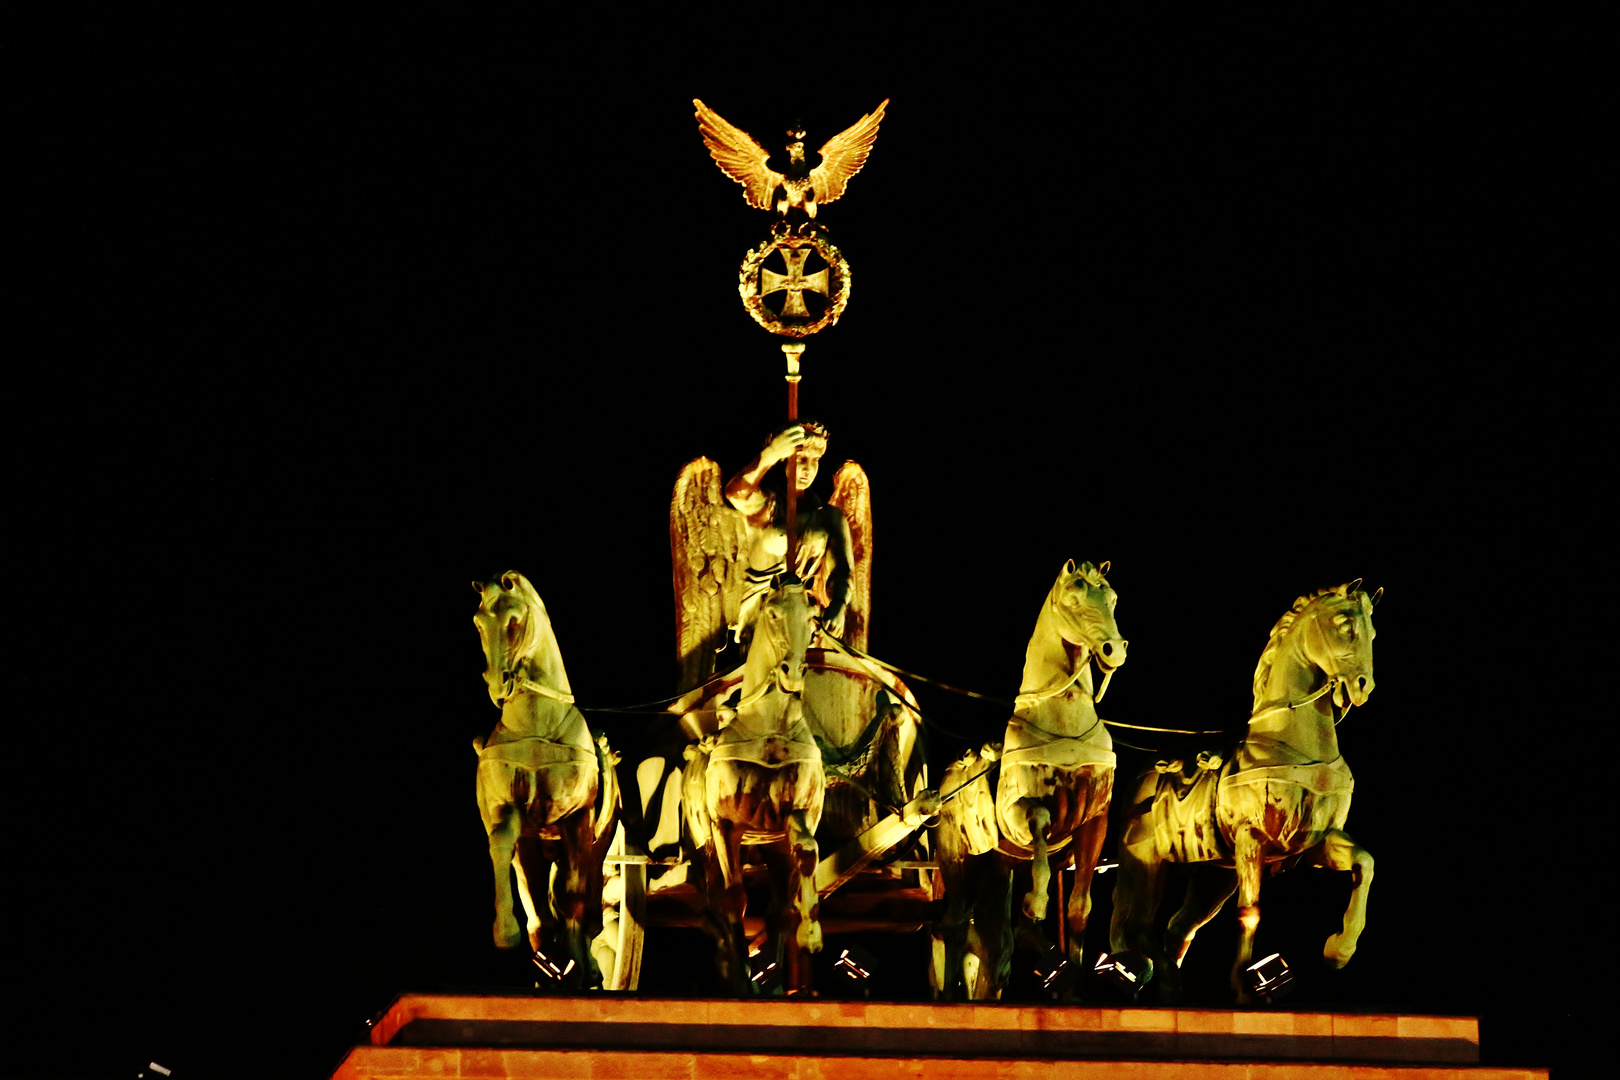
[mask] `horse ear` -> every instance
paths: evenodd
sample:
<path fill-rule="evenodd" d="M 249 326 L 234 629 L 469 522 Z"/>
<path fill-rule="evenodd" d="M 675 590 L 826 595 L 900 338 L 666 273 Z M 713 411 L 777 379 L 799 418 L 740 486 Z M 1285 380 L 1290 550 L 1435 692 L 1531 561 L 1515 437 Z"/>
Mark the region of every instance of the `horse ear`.
<path fill-rule="evenodd" d="M 517 587 L 515 580 L 515 572 L 509 571 L 501 577 L 501 583 L 504 588 L 510 591 L 515 591 Z"/>
<path fill-rule="evenodd" d="M 484 587 L 479 581 L 474 581 L 470 583 L 474 591 L 482 595 Z"/>
<path fill-rule="evenodd" d="M 1099 573 L 1105 576 L 1109 571 L 1111 564 L 1109 560 L 1104 560 L 1098 567 Z"/>
<path fill-rule="evenodd" d="M 1354 594 L 1355 592 L 1359 591 L 1362 584 L 1363 579 L 1358 577 L 1348 584 L 1345 588 L 1346 595 Z"/>
<path fill-rule="evenodd" d="M 1066 562 L 1059 576 L 1072 576 L 1076 571 L 1076 565 L 1073 559 L 1066 560 Z"/>
<path fill-rule="evenodd" d="M 1371 603 L 1375 608 L 1384 594 L 1384 587 L 1379 587 L 1373 595 L 1371 599 Z"/>

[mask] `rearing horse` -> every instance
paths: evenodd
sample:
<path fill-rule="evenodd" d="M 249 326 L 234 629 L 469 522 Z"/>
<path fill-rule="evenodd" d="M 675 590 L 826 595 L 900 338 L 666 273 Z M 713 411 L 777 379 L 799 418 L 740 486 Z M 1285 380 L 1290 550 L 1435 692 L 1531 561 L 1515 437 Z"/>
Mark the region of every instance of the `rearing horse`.
<path fill-rule="evenodd" d="M 805 656 L 817 611 L 804 586 L 795 580 L 777 587 L 763 601 L 745 663 L 740 699 L 733 718 L 720 733 L 689 749 L 683 780 L 683 796 L 689 836 L 703 870 L 712 933 L 718 938 L 720 971 L 738 993 L 750 992 L 743 923 L 747 903 L 741 845 L 764 845 L 772 873 L 772 935 L 776 964 L 785 965 L 789 986 L 802 986 L 805 980 L 799 970 L 799 952 L 819 952 L 822 943 L 815 875 L 819 854 L 814 834 L 823 808 L 825 781 L 820 752 L 804 719 L 800 697 L 807 667 Z"/>
<path fill-rule="evenodd" d="M 1011 905 L 1015 869 L 1028 862 L 1030 887 L 1022 899 L 1022 915 L 1033 921 L 1047 918 L 1052 854 L 1074 842 L 1076 876 L 1065 914 L 1068 958 L 1079 965 L 1090 908 L 1089 888 L 1105 836 L 1116 760 L 1111 738 L 1095 710 L 1115 669 L 1126 660 L 1127 642 L 1120 637 L 1113 613 L 1118 597 L 1104 576 L 1109 566 L 1067 561 L 1048 594 L 1027 649 L 1022 684 L 1002 744 L 992 823 L 986 766 L 997 752 L 971 753 L 948 772 L 941 789 L 948 792 L 968 782 L 972 786 L 946 805 L 936 832 L 936 853 L 945 879 L 946 911 L 937 930 L 933 982 L 937 996 L 950 996 L 959 976 L 970 998 L 999 997 L 1010 973 L 1014 938 Z M 985 954 L 975 965 L 965 966 L 970 904 L 974 930 Z M 1101 687 L 1093 687 L 1092 660 L 1104 676 Z"/>
<path fill-rule="evenodd" d="M 599 916 L 601 854 L 596 849 L 595 811 L 602 773 L 597 748 L 574 700 L 546 608 L 531 583 L 520 573 L 508 572 L 496 581 L 472 584 L 482 598 L 474 619 L 486 656 L 485 682 L 502 718 L 490 735 L 473 743 L 478 752 L 477 800 L 488 836 L 495 888 L 494 944 L 503 949 L 517 948 L 523 937 L 512 909 L 511 870 L 515 867 L 526 913 L 529 945 L 538 952 L 552 923 L 551 862 L 557 863 L 555 906 L 564 928 L 559 969 L 570 983 L 594 984 L 601 978 L 587 946 Z"/>
<path fill-rule="evenodd" d="M 1179 967 L 1194 936 L 1236 891 L 1242 936 L 1230 979 L 1241 1003 L 1252 999 L 1242 974 L 1250 963 L 1260 912 L 1258 901 L 1263 867 L 1282 869 L 1301 861 L 1352 872 L 1353 889 L 1341 930 L 1326 941 L 1323 958 L 1335 968 L 1350 960 L 1364 926 L 1367 893 L 1373 874 L 1373 858 L 1344 832 L 1354 781 L 1338 749 L 1335 726 L 1345 710 L 1364 703 L 1374 686 L 1372 609 L 1383 593 L 1366 594 L 1359 580 L 1298 598 L 1273 628 L 1254 675 L 1252 712 L 1246 737 L 1230 755 L 1201 754 L 1193 776 L 1182 776 L 1182 762 L 1166 763 L 1143 777 L 1126 813 L 1111 935 L 1112 949 L 1141 953 L 1163 979 L 1164 996 L 1173 1001 L 1180 997 Z M 1183 905 L 1169 923 L 1162 946 L 1152 931 L 1167 862 L 1213 864 L 1191 878 Z"/>

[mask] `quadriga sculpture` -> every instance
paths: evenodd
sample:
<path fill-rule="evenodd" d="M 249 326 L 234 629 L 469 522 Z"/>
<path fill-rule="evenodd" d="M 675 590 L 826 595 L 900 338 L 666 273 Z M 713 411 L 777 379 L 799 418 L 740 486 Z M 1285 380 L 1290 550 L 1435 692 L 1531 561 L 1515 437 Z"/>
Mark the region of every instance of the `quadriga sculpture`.
<path fill-rule="evenodd" d="M 1028 886 L 1021 900 L 1021 915 L 1036 922 L 1047 917 L 1051 856 L 1073 844 L 1077 876 L 1065 911 L 1068 960 L 1079 964 L 1090 907 L 1089 887 L 1104 839 L 1116 760 L 1111 738 L 1095 710 L 1115 669 L 1125 661 L 1127 642 L 1120 637 L 1113 613 L 1118 598 L 1104 576 L 1109 566 L 1068 561 L 1049 592 L 1027 648 L 1022 685 L 1001 746 L 970 753 L 948 770 L 940 789 L 948 794 L 970 784 L 944 806 L 935 835 L 935 852 L 945 879 L 945 913 L 935 932 L 935 957 L 931 977 L 937 996 L 952 996 L 960 989 L 973 999 L 999 998 L 1010 973 L 1014 938 L 1012 904 L 1015 870 L 1028 864 Z M 988 770 L 999 757 L 999 777 L 992 801 Z M 1100 687 L 1093 686 L 1092 661 L 1104 677 Z"/>
<path fill-rule="evenodd" d="M 806 671 L 805 654 L 818 611 L 804 586 L 793 579 L 766 594 L 757 618 L 734 714 L 718 734 L 706 737 L 690 749 L 681 787 L 688 834 L 701 870 L 710 931 L 717 938 L 720 972 L 738 994 L 751 992 L 743 921 L 747 902 L 742 845 L 763 845 L 774 901 L 769 915 L 771 960 L 788 973 L 788 986 L 805 985 L 799 954 L 818 952 L 822 945 L 815 875 L 819 855 L 815 834 L 823 806 L 825 783 L 820 753 L 804 721 L 800 697 Z"/>
<path fill-rule="evenodd" d="M 1300 862 L 1353 872 L 1353 889 L 1341 931 L 1328 938 L 1323 954 L 1330 965 L 1341 968 L 1353 954 L 1364 925 L 1367 895 L 1374 859 L 1343 831 L 1354 783 L 1337 745 L 1335 725 L 1345 709 L 1365 702 L 1373 687 L 1372 611 L 1383 590 L 1368 596 L 1358 580 L 1297 599 L 1273 628 L 1253 677 L 1253 707 L 1246 736 L 1231 753 L 1200 753 L 1189 777 L 1179 761 L 1164 763 L 1140 779 L 1126 815 L 1111 931 L 1111 948 L 1140 954 L 1152 962 L 1144 977 L 1162 979 L 1161 996 L 1173 1001 L 1181 997 L 1179 967 L 1194 936 L 1237 891 L 1241 939 L 1230 977 L 1241 1003 L 1253 995 L 1245 977 L 1260 919 L 1259 894 L 1263 868 L 1284 869 Z M 1164 883 L 1165 863 L 1205 864 L 1191 878 L 1182 906 L 1170 921 L 1162 945 L 1152 930 Z"/>
<path fill-rule="evenodd" d="M 822 753 L 828 788 L 817 839 L 822 851 L 836 852 L 878 823 L 890 809 L 903 808 L 928 790 L 916 700 L 897 676 L 859 658 L 869 646 L 873 533 L 870 482 L 860 464 L 848 460 L 835 472 L 831 495 L 824 504 L 812 488 L 829 441 L 825 427 L 803 420 L 774 435 L 755 457 L 722 486 L 719 465 L 705 457 L 691 460 L 678 475 L 671 503 L 670 528 L 681 688 L 687 690 L 710 683 L 717 653 L 730 637 L 741 645 L 751 635 L 757 600 L 776 575 L 788 572 L 784 490 L 789 481 L 796 487 L 799 529 L 792 566 L 822 610 L 822 634 L 812 639 L 802 700 L 804 717 Z M 655 766 L 645 761 L 638 769 L 643 802 L 652 807 L 668 786 Z M 667 806 L 657 825 L 655 839 L 669 837 Z"/>
<path fill-rule="evenodd" d="M 516 868 L 519 891 L 526 911 L 528 943 L 536 952 L 553 951 L 545 960 L 568 985 L 596 985 L 601 977 L 587 944 L 599 929 L 602 856 L 613 829 L 618 793 L 606 746 L 595 743 L 574 700 L 545 605 L 531 583 L 520 573 L 508 572 L 495 581 L 472 583 L 481 600 L 474 618 L 487 662 L 484 676 L 491 700 L 501 711 L 501 719 L 489 735 L 473 742 L 478 754 L 477 800 L 488 836 L 495 888 L 494 943 L 502 949 L 516 948 L 524 938 L 513 912 L 510 871 Z M 549 942 L 561 918 L 560 941 Z"/>

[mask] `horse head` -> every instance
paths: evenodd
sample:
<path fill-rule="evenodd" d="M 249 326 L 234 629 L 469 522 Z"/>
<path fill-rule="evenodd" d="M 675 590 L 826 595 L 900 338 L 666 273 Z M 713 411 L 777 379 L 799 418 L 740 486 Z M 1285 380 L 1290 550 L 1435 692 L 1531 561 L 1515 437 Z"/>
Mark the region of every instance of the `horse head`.
<path fill-rule="evenodd" d="M 542 600 L 528 579 L 518 572 L 509 571 L 496 580 L 471 583 L 482 599 L 473 620 L 480 637 L 486 661 L 484 677 L 491 700 L 500 708 L 514 695 L 523 671 L 549 630 L 549 618 Z"/>
<path fill-rule="evenodd" d="M 1106 560 L 1099 567 L 1089 562 L 1076 563 L 1070 559 L 1060 572 L 1049 595 L 1049 601 L 1057 631 L 1069 645 L 1083 651 L 1076 658 L 1077 663 L 1084 663 L 1088 656 L 1094 659 L 1104 679 L 1095 699 L 1101 701 L 1112 673 L 1126 661 L 1128 642 L 1120 636 L 1114 614 L 1117 595 L 1104 576 L 1110 565 Z"/>
<path fill-rule="evenodd" d="M 1325 673 L 1334 684 L 1333 701 L 1339 707 L 1364 705 L 1375 684 L 1373 673 L 1373 640 L 1376 634 L 1372 624 L 1372 610 L 1384 593 L 1382 588 L 1371 594 L 1361 590 L 1360 578 L 1352 582 L 1326 590 L 1317 599 L 1300 640 L 1300 647 L 1305 659 Z"/>
<path fill-rule="evenodd" d="M 751 681 L 759 687 L 772 680 L 783 693 L 797 694 L 802 691 L 807 670 L 806 653 L 815 629 L 814 620 L 819 610 L 802 582 L 790 577 L 785 584 L 779 583 L 763 600 L 757 619 L 746 666 Z"/>

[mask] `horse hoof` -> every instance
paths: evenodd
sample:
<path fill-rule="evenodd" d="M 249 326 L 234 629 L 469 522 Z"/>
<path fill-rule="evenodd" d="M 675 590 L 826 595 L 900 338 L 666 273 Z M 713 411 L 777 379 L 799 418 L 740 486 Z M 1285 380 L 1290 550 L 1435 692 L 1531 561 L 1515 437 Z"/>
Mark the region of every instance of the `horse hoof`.
<path fill-rule="evenodd" d="M 518 926 L 516 918 L 496 918 L 496 949 L 515 949 L 523 943 L 523 929 Z"/>
<path fill-rule="evenodd" d="M 1045 894 L 1027 893 L 1023 901 L 1022 908 L 1024 915 L 1034 921 L 1043 921 L 1047 915 L 1048 898 Z"/>
<path fill-rule="evenodd" d="M 796 941 L 800 949 L 812 953 L 820 953 L 823 944 L 822 931 L 819 922 L 812 922 L 806 921 L 800 923 L 796 935 Z"/>
<path fill-rule="evenodd" d="M 1323 957 L 1327 966 L 1334 970 L 1341 969 L 1346 966 L 1356 951 L 1355 944 L 1346 942 L 1345 937 L 1342 933 L 1333 935 L 1325 943 Z"/>

